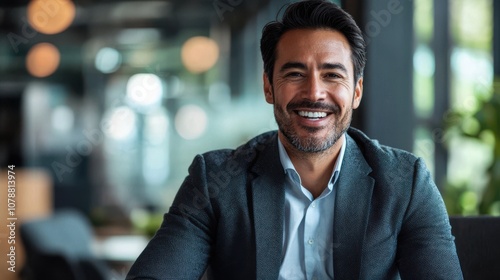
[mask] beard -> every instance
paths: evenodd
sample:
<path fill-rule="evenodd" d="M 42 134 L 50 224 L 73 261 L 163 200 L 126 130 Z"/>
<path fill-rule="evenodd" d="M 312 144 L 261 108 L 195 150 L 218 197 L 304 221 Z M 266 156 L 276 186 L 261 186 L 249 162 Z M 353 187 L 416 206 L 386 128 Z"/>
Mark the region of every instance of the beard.
<path fill-rule="evenodd" d="M 285 137 L 291 145 L 295 147 L 298 151 L 306 153 L 320 153 L 327 150 L 334 145 L 347 130 L 349 128 L 352 118 L 352 106 L 348 109 L 342 118 L 340 107 L 336 105 L 333 105 L 322 102 L 318 102 L 302 101 L 304 102 L 291 103 L 287 105 L 286 112 L 280 107 L 275 104 L 274 109 L 274 115 L 280 131 Z M 317 132 L 326 128 L 324 127 L 310 127 L 302 126 L 303 129 L 310 133 L 307 137 L 299 136 L 290 117 L 291 112 L 296 108 L 309 109 L 322 109 L 330 111 L 335 118 L 334 119 L 333 127 L 329 127 L 330 130 L 326 138 L 313 135 Z"/>

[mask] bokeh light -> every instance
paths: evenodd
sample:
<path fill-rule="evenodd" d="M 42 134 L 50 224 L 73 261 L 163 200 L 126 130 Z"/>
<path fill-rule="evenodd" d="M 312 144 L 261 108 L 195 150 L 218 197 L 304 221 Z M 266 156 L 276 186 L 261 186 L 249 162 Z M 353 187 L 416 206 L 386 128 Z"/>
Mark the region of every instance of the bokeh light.
<path fill-rule="evenodd" d="M 151 107 L 156 107 L 161 104 L 161 100 L 163 93 L 163 85 L 161 79 L 157 75 L 153 74 L 145 73 L 137 74 L 130 77 L 127 83 L 126 91 L 127 97 L 132 106 L 137 106 L 144 109 Z"/>
<path fill-rule="evenodd" d="M 63 105 L 55 108 L 52 113 L 51 118 L 52 127 L 56 130 L 63 133 L 67 133 L 71 131 L 73 129 L 74 125 L 74 113 L 72 109 L 67 106 Z"/>
<path fill-rule="evenodd" d="M 477 208 L 478 202 L 478 197 L 476 193 L 472 191 L 465 191 L 460 197 L 460 204 L 465 214 L 470 214 L 474 213 Z"/>
<path fill-rule="evenodd" d="M 183 138 L 187 140 L 193 140 L 199 138 L 205 131 L 207 127 L 208 119 L 206 112 L 200 107 L 196 105 L 185 105 L 178 110 L 175 117 L 175 127 L 178 134 Z"/>
<path fill-rule="evenodd" d="M 134 137 L 137 131 L 137 117 L 134 111 L 128 107 L 124 106 L 120 106 L 111 110 L 111 111 L 107 113 L 103 121 L 103 130 L 107 136 L 113 139 L 118 140 L 126 140 Z"/>
<path fill-rule="evenodd" d="M 32 0 L 28 6 L 27 12 L 29 24 L 37 31 L 46 34 L 56 34 L 63 31 L 69 27 L 75 18 L 76 10 L 74 3 L 68 0 Z"/>
<path fill-rule="evenodd" d="M 60 54 L 58 49 L 54 45 L 47 43 L 39 43 L 31 48 L 28 53 L 26 59 L 26 67 L 29 73 L 33 76 L 41 78 L 46 77 L 54 73 L 57 69 L 59 65 L 60 61 Z"/>
<path fill-rule="evenodd" d="M 219 47 L 217 43 L 213 40 L 209 38 L 201 36 L 197 36 L 191 38 L 184 43 L 181 50 L 181 58 L 183 63 L 187 70 L 193 73 L 201 73 L 206 71 L 212 68 L 216 63 L 219 57 Z"/>
<path fill-rule="evenodd" d="M 97 69 L 103 73 L 112 73 L 116 71 L 120 66 L 122 62 L 122 57 L 120 53 L 115 49 L 107 47 L 100 49 L 97 54 L 95 60 L 95 65 L 96 69 Z"/>
<path fill-rule="evenodd" d="M 162 145 L 167 139 L 168 131 L 170 126 L 167 112 L 164 108 L 160 108 L 148 114 L 145 118 L 144 138 L 149 144 L 156 145 Z"/>
<path fill-rule="evenodd" d="M 143 175 L 146 182 L 152 185 L 161 185 L 166 181 L 169 175 L 169 158 L 170 150 L 168 141 L 169 127 L 169 120 L 167 110 L 163 108 L 159 108 L 145 116 L 144 121 L 144 136 L 145 144 L 143 148 Z"/>

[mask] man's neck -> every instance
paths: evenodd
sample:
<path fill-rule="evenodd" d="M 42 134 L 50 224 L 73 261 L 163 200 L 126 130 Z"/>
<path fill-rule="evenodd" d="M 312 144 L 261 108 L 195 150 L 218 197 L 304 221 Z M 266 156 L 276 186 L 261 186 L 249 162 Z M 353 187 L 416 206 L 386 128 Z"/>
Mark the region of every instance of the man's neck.
<path fill-rule="evenodd" d="M 325 151 L 317 153 L 308 153 L 297 150 L 294 146 L 289 143 L 287 139 L 280 134 L 280 139 L 290 159 L 301 179 L 302 185 L 316 198 L 322 193 L 327 186 L 332 174 L 335 163 L 338 157 L 345 138 L 343 136 L 333 145 Z"/>

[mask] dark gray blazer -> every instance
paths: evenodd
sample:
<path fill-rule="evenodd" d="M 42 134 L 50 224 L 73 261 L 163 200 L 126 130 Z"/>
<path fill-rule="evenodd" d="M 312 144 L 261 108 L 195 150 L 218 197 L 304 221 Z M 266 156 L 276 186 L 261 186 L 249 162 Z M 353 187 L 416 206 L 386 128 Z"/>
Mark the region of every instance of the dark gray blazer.
<path fill-rule="evenodd" d="M 220 150 L 197 156 L 190 167 L 189 172 L 160 228 L 130 270 L 127 279 L 199 279 L 210 265 L 214 279 L 277 279 L 282 259 L 284 213 L 284 195 L 285 175 L 279 159 L 276 132 L 269 132 L 255 138 L 235 150 Z M 333 238 L 334 272 L 336 279 L 463 279 L 446 210 L 443 201 L 422 160 L 406 152 L 380 145 L 358 130 L 350 128 L 347 134 L 347 147 L 337 186 L 334 220 Z"/>

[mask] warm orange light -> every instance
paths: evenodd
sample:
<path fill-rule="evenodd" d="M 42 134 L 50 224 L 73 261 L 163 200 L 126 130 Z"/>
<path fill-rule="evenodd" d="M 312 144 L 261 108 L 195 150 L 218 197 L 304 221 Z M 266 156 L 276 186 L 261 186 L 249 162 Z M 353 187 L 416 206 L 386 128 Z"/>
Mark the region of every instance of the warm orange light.
<path fill-rule="evenodd" d="M 26 60 L 26 67 L 29 73 L 33 76 L 41 78 L 46 77 L 54 73 L 58 67 L 60 62 L 60 54 L 57 48 L 51 44 L 47 43 L 39 43 L 31 48 L 27 55 Z"/>
<path fill-rule="evenodd" d="M 195 73 L 201 73 L 206 71 L 213 67 L 216 63 L 218 59 L 219 55 L 219 47 L 215 41 L 209 38 L 200 36 L 195 36 L 186 41 L 182 47 L 181 54 L 182 61 L 184 65 L 190 72 Z"/>
<path fill-rule="evenodd" d="M 73 21 L 75 16 L 75 6 L 73 2 L 69 0 L 32 0 L 29 5 L 27 11 L 29 24 L 37 31 L 46 34 L 54 34 L 59 33 L 68 28 Z"/>

